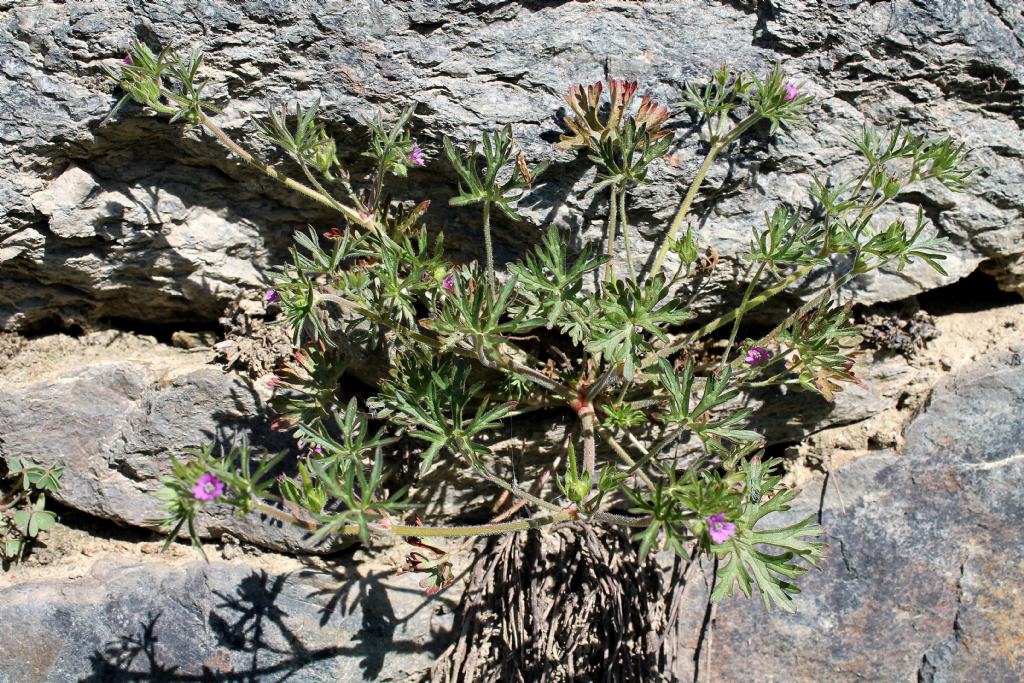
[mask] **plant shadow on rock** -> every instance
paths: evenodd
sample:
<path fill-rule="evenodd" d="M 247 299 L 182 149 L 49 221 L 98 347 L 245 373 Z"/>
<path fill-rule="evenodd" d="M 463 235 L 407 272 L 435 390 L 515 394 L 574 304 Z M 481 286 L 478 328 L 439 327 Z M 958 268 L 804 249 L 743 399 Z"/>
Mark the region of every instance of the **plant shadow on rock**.
<path fill-rule="evenodd" d="M 404 641 L 396 638 L 396 630 L 418 612 L 398 618 L 387 587 L 381 582 L 384 572 L 362 576 L 349 564 L 341 569 L 331 571 L 331 578 L 340 580 L 340 586 L 307 590 L 317 584 L 300 583 L 302 592 L 295 596 L 295 583 L 316 573 L 321 582 L 325 575 L 321 571 L 274 575 L 254 570 L 223 591 L 211 588 L 208 598 L 149 612 L 133 631 L 109 641 L 90 655 L 92 674 L 80 680 L 84 683 L 207 681 L 219 683 L 287 679 L 297 675 L 302 681 L 303 672 L 320 680 L 348 669 L 342 660 L 357 659 L 365 680 L 376 680 L 384 671 L 387 656 L 417 654 L 443 647 L 447 633 L 433 633 L 425 646 L 411 639 Z M 344 638 L 347 620 L 357 614 L 361 624 L 346 646 L 329 644 Z M 320 604 L 319 633 L 312 614 L 300 614 L 299 610 Z M 211 604 L 209 614 L 196 613 L 197 605 Z M 322 606 L 324 595 L 331 596 Z"/>
<path fill-rule="evenodd" d="M 257 451 L 261 450 L 273 453 L 294 447 L 293 439 L 284 432 L 274 431 L 269 427 L 271 415 L 269 410 L 251 385 L 238 382 L 230 389 L 232 409 L 215 409 L 210 414 L 215 425 L 213 431 L 207 430 L 202 431 L 206 442 L 212 444 L 215 450 L 226 452 L 244 436 L 249 444 Z M 254 405 L 258 411 L 257 415 L 252 413 Z"/>

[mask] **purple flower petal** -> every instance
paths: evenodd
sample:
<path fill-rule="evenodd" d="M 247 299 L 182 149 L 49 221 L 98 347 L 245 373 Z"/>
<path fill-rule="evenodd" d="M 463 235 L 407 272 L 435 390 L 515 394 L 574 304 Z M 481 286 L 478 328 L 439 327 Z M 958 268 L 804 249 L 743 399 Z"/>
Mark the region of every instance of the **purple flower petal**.
<path fill-rule="evenodd" d="M 749 350 L 744 358 L 744 362 L 752 367 L 756 367 L 761 365 L 768 361 L 771 357 L 771 353 L 764 347 L 754 347 Z"/>
<path fill-rule="evenodd" d="M 202 501 L 211 501 L 223 494 L 225 486 L 221 480 L 211 473 L 206 473 L 197 479 L 196 484 L 191 490 L 196 499 Z"/>
<path fill-rule="evenodd" d="M 725 520 L 724 514 L 719 513 L 709 517 L 707 521 L 711 540 L 716 544 L 720 544 L 725 542 L 735 534 L 736 530 L 736 525 Z"/>
<path fill-rule="evenodd" d="M 423 166 L 425 163 L 425 158 L 422 149 L 417 145 L 415 145 L 408 155 L 409 162 L 416 166 Z"/>
<path fill-rule="evenodd" d="M 785 92 L 784 97 L 785 101 L 792 101 L 798 96 L 799 92 L 796 86 L 791 82 L 786 82 L 784 85 Z"/>
<path fill-rule="evenodd" d="M 454 273 L 449 273 L 445 278 L 442 283 L 444 289 L 449 292 L 454 292 Z"/>
<path fill-rule="evenodd" d="M 279 301 L 280 297 L 276 290 L 272 289 L 268 289 L 266 292 L 265 297 L 267 303 L 271 303 Z"/>

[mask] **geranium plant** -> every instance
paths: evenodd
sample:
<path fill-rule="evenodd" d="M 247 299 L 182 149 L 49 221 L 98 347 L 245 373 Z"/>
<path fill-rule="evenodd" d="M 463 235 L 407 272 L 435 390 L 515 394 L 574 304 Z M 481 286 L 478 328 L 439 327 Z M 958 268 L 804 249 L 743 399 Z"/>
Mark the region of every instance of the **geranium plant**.
<path fill-rule="evenodd" d="M 486 264 L 453 265 L 446 257 L 441 231 L 428 231 L 422 221 L 429 202 L 407 205 L 392 201 L 384 188 L 389 175 L 405 176 L 428 158 L 410 134 L 411 107 L 393 122 L 367 121 L 372 172 L 355 178 L 338 159 L 336 143 L 317 118 L 317 108 L 270 109 L 255 128 L 290 157 L 292 177 L 248 152 L 219 128 L 199 77 L 201 58 L 135 44 L 125 62 L 109 72 L 128 98 L 157 114 L 206 131 L 245 162 L 338 213 L 338 228 L 297 234 L 290 261 L 273 273 L 268 299 L 293 331 L 296 351 L 276 376 L 275 426 L 293 432 L 301 455 L 258 455 L 242 444 L 223 454 L 202 449 L 175 463 L 162 491 L 167 531 L 192 530 L 195 514 L 207 504 L 230 504 L 241 513 L 256 511 L 307 529 L 317 541 L 333 535 L 398 536 L 412 544 L 407 570 L 427 573 L 423 585 L 433 593 L 452 581 L 452 558 L 423 539 L 477 536 L 585 522 L 631 528 L 643 552 L 666 548 L 681 554 L 701 553 L 718 559 L 715 598 L 756 588 L 766 605 L 792 609 L 797 577 L 822 559 L 821 530 L 811 517 L 782 526 L 773 522 L 799 492 L 783 486 L 779 461 L 763 457 L 764 436 L 749 428 L 750 411 L 738 399 L 755 387 L 774 385 L 820 394 L 828 400 L 854 380 L 858 334 L 835 293 L 854 276 L 883 267 L 899 269 L 918 258 L 942 272 L 943 240 L 927 236 L 924 214 L 880 222 L 880 210 L 915 184 L 936 182 L 960 191 L 969 183 L 965 148 L 947 139 L 927 139 L 900 128 L 885 133 L 868 129 L 852 143 L 864 158 L 859 175 L 815 180 L 801 206 L 781 205 L 751 225 L 749 280 L 739 303 L 715 318 L 699 320 L 692 304 L 716 259 L 687 219 L 714 160 L 745 135 L 773 134 L 798 122 L 812 98 L 778 66 L 762 77 L 719 68 L 706 85 L 690 87 L 675 110 L 644 97 L 636 103 L 637 83 L 620 80 L 569 87 L 562 150 L 580 150 L 598 167 L 592 191 L 609 193 L 605 242 L 570 250 L 571 236 L 550 226 L 531 252 L 499 274 L 492 259 L 490 209 L 519 221 L 516 202 L 531 190 L 547 163 L 529 164 L 506 125 L 462 152 L 447 138 L 442 151 L 461 181 L 452 203 L 472 217 L 479 206 Z M 628 216 L 629 194 L 670 151 L 690 142 L 706 154 L 647 268 L 632 253 Z M 472 472 L 487 489 L 503 490 L 521 504 L 521 517 L 458 527 L 420 519 L 405 494 L 418 477 L 438 468 Z M 576 426 L 564 444 L 546 444 L 551 460 L 517 476 L 490 444 L 517 415 L 571 413 Z M 748 312 L 801 283 L 813 271 L 830 274 L 826 285 L 759 339 L 739 338 Z M 369 397 L 358 400 L 345 390 L 345 372 L 354 356 L 383 358 L 385 365 Z M 672 125 L 673 114 L 697 121 L 700 140 L 679 139 Z M 626 267 L 614 266 L 621 248 Z M 556 469 L 552 485 L 543 470 Z"/>

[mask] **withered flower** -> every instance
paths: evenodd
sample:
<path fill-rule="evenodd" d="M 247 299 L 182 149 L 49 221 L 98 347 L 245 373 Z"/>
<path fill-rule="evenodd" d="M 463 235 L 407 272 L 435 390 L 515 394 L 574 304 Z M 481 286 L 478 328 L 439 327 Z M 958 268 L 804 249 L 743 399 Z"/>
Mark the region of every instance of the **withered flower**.
<path fill-rule="evenodd" d="M 628 117 L 628 111 L 638 88 L 637 82 L 623 79 L 609 79 L 607 83 L 608 96 L 607 113 L 602 115 L 604 84 L 599 81 L 591 85 L 573 84 L 564 97 L 571 113 L 563 119 L 571 133 L 562 135 L 556 147 L 563 150 L 582 148 L 595 149 L 599 142 L 618 139 Z M 669 131 L 662 131 L 661 127 L 669 116 L 669 108 L 652 101 L 650 95 L 645 95 L 636 113 L 632 117 L 637 127 L 643 127 L 649 134 L 651 143 L 669 135 Z"/>

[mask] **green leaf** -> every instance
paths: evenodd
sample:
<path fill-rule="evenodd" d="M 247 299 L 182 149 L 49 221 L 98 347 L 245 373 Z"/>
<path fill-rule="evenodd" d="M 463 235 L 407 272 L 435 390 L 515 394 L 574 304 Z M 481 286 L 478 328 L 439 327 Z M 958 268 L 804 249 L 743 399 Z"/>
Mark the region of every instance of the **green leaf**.
<path fill-rule="evenodd" d="M 690 318 L 693 314 L 678 299 L 668 299 L 669 290 L 663 275 L 659 273 L 642 284 L 629 280 L 613 281 L 606 286 L 598 302 L 599 313 L 594 323 L 593 336 L 587 346 L 588 351 L 602 354 L 607 361 L 614 363 L 623 363 L 623 376 L 627 381 L 632 379 L 635 370 L 646 353 L 653 349 L 651 337 L 664 341 L 668 339 L 665 329 L 670 326 L 677 325 Z"/>
<path fill-rule="evenodd" d="M 735 521 L 737 532 L 723 544 L 711 544 L 710 549 L 720 560 L 716 587 L 711 598 L 716 601 L 733 594 L 737 588 L 748 598 L 751 594 L 751 586 L 756 585 L 767 610 L 774 606 L 791 612 L 795 609 L 791 596 L 800 592 L 793 581 L 807 571 L 808 567 L 818 565 L 823 557 L 824 544 L 816 540 L 822 532 L 813 515 L 783 528 L 755 529 L 756 525 L 771 513 L 788 511 L 790 502 L 799 494 L 795 489 L 777 489 L 781 477 L 768 474 L 778 463 L 777 459 L 763 462 L 757 457 L 742 465 L 745 476 L 745 502 L 742 515 Z"/>

